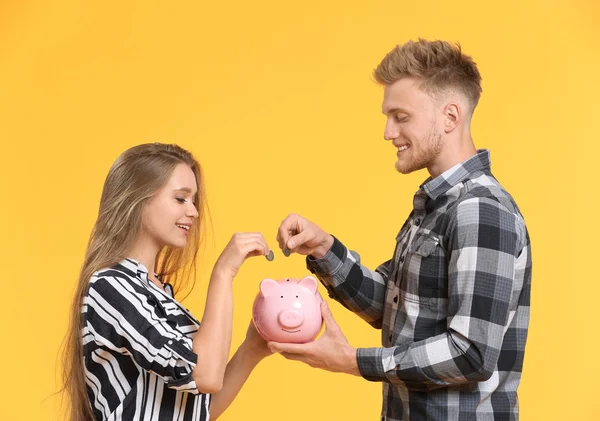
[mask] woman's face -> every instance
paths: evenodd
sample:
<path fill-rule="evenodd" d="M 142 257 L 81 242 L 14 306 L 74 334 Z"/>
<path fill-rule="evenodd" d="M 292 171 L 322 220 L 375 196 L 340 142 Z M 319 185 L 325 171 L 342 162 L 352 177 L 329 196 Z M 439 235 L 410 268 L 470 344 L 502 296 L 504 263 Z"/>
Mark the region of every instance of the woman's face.
<path fill-rule="evenodd" d="M 192 170 L 186 163 L 180 163 L 175 168 L 167 182 L 147 203 L 143 211 L 142 222 L 142 236 L 152 242 L 159 249 L 166 246 L 181 248 L 185 247 L 192 225 L 196 221 L 198 214 L 194 200 L 197 190 L 196 180 Z"/>

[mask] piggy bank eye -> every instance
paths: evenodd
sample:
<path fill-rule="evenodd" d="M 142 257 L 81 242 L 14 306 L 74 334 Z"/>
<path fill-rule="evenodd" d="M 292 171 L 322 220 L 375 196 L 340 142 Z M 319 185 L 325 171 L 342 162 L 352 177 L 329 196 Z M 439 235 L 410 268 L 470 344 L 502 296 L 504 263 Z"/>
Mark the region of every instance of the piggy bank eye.
<path fill-rule="evenodd" d="M 280 297 L 283 298 L 283 295 Z"/>
<path fill-rule="evenodd" d="M 298 298 L 298 295 L 296 295 L 296 298 Z"/>

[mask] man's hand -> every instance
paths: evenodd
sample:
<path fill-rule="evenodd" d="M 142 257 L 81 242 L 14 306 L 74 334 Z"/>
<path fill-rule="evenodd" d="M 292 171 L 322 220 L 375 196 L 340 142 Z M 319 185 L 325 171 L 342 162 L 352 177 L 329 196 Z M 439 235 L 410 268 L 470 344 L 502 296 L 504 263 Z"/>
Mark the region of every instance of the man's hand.
<path fill-rule="evenodd" d="M 270 342 L 268 344 L 269 348 L 274 352 L 278 352 L 287 359 L 301 361 L 313 367 L 335 372 L 347 373 L 360 376 L 356 355 L 356 349 L 349 344 L 341 330 L 335 321 L 328 307 L 326 302 L 321 302 L 321 313 L 326 324 L 326 328 L 324 334 L 314 342 L 303 344 L 293 344 Z"/>
<path fill-rule="evenodd" d="M 316 258 L 320 258 L 324 257 L 333 245 L 333 237 L 324 231 L 317 225 L 297 214 L 290 214 L 281 224 L 277 236 L 277 241 L 284 254 L 288 255 L 289 251 L 295 252 L 302 255 L 311 255 Z"/>

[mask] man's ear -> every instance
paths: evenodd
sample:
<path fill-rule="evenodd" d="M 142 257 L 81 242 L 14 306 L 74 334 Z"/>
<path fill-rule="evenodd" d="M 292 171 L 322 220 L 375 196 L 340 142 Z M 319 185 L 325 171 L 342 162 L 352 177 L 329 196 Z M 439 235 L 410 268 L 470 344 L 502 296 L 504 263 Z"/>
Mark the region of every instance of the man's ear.
<path fill-rule="evenodd" d="M 452 102 L 447 104 L 444 108 L 443 112 L 444 116 L 444 132 L 449 133 L 453 131 L 459 124 L 463 118 L 463 110 L 461 106 L 456 102 Z"/>

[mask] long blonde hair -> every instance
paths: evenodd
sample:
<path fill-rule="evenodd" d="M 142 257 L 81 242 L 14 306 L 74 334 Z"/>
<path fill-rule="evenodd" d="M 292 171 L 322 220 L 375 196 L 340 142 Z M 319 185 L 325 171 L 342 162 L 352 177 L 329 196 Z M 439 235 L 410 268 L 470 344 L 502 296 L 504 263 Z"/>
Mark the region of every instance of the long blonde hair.
<path fill-rule="evenodd" d="M 127 150 L 119 156 L 110 169 L 104 184 L 97 220 L 92 230 L 74 296 L 68 332 L 64 342 L 63 355 L 63 391 L 67 393 L 69 399 L 67 419 L 71 421 L 90 421 L 94 419 L 87 393 L 84 371 L 81 310 L 90 279 L 95 271 L 110 267 L 126 258 L 141 228 L 142 212 L 145 204 L 167 181 L 177 164 L 184 163 L 191 168 L 195 176 L 198 190 L 194 199 L 199 214 L 197 222 L 192 226 L 186 247 L 182 249 L 164 247 L 158 255 L 155 268 L 147 268 L 160 275 L 163 282 L 169 282 L 173 287 L 176 295 L 192 288 L 196 270 L 195 264 L 200 244 L 200 235 L 206 208 L 202 174 L 200 166 L 191 153 L 176 145 L 154 143 L 135 146 Z M 191 278 L 191 286 L 186 282 Z"/>

